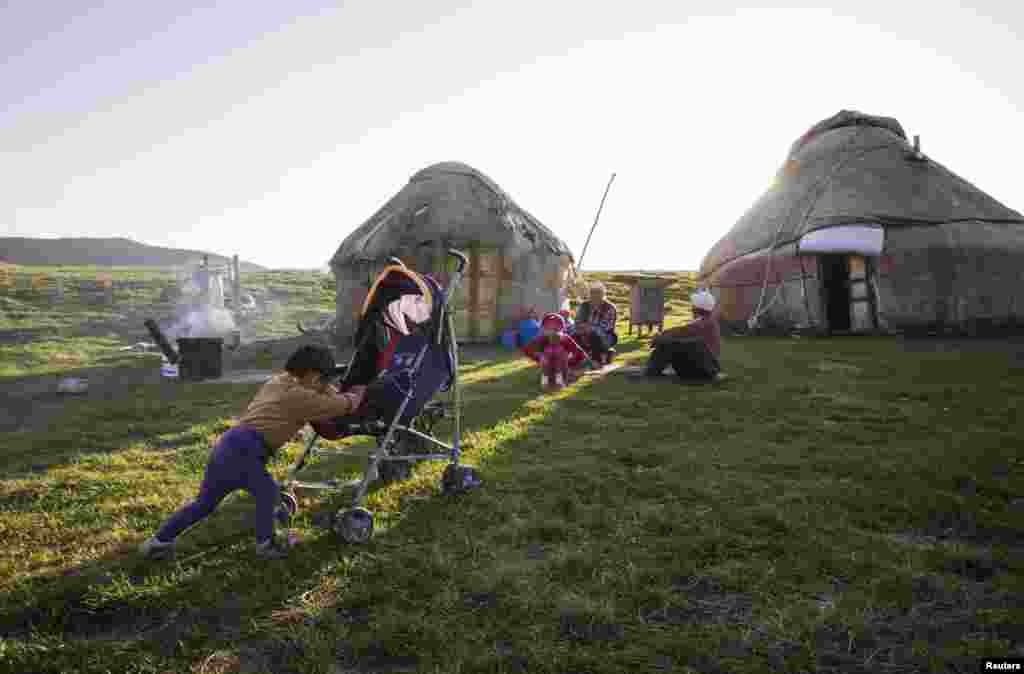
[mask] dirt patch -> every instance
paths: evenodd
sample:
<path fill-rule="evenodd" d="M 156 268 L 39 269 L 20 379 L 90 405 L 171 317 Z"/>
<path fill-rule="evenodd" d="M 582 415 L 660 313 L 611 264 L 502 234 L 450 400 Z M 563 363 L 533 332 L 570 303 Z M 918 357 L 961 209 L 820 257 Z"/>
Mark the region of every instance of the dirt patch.
<path fill-rule="evenodd" d="M 486 610 L 496 608 L 498 604 L 498 599 L 496 594 L 491 592 L 470 592 L 463 595 L 463 605 L 467 608 L 473 610 Z"/>
<path fill-rule="evenodd" d="M 176 654 L 179 642 L 194 633 L 203 634 L 209 638 L 235 639 L 241 634 L 243 623 L 243 604 L 241 596 L 227 595 L 220 607 L 173 609 L 116 604 L 93 610 L 83 605 L 80 599 L 74 599 L 62 607 L 58 618 L 44 607 L 35 607 L 0 617 L 0 636 L 11 639 L 27 639 L 36 630 L 60 633 L 65 640 L 112 641 L 142 640 L 154 644 L 159 652 L 166 655 Z"/>
<path fill-rule="evenodd" d="M 300 665 L 304 650 L 300 642 L 289 640 L 249 640 L 240 644 L 238 649 L 239 669 L 239 674 L 298 674 L 302 671 Z"/>
<path fill-rule="evenodd" d="M 559 618 L 560 636 L 564 639 L 580 642 L 596 642 L 617 641 L 623 639 L 625 635 L 624 625 L 607 621 L 584 611 L 565 610 L 560 613 Z"/>
<path fill-rule="evenodd" d="M 12 613 L 0 615 L 0 638 L 7 639 L 22 639 L 28 637 L 36 626 L 46 625 L 50 619 L 50 614 L 45 608 L 31 607 Z"/>
<path fill-rule="evenodd" d="M 927 670 L 927 661 L 913 654 L 913 643 L 926 643 L 933 650 L 966 638 L 1005 640 L 1012 653 L 1024 652 L 1024 624 L 986 624 L 978 617 L 981 609 L 1006 610 L 1021 603 L 1021 597 L 996 590 L 990 583 L 974 581 L 964 577 L 956 586 L 945 583 L 941 577 L 929 574 L 916 577 L 912 582 L 913 603 L 909 609 L 887 608 L 875 610 L 866 615 L 865 626 L 855 629 L 836 621 L 827 621 L 816 629 L 810 637 L 820 672 L 870 672 L 877 671 L 910 672 Z M 975 667 L 975 659 L 959 663 Z"/>
<path fill-rule="evenodd" d="M 226 372 L 222 378 L 216 379 L 205 380 L 199 383 L 208 384 L 264 384 L 273 374 L 273 370 L 243 370 L 227 373 Z"/>
<path fill-rule="evenodd" d="M 174 612 L 160 609 L 141 608 L 126 606 L 115 606 L 95 611 L 91 611 L 79 609 L 70 611 L 65 617 L 63 623 L 63 635 L 66 640 L 83 639 L 100 641 L 133 639 L 165 625 L 174 618 Z"/>
<path fill-rule="evenodd" d="M 24 397 L 0 393 L 0 432 L 13 432 L 24 426 L 26 420 L 32 416 L 33 408 L 31 399 Z"/>
<path fill-rule="evenodd" d="M 341 606 L 336 609 L 335 614 L 338 620 L 344 624 L 353 625 L 368 625 L 371 615 L 370 608 L 365 606 Z"/>
<path fill-rule="evenodd" d="M 864 629 L 856 630 L 837 622 L 827 622 L 815 630 L 811 638 L 819 671 L 843 673 L 885 671 L 907 673 L 928 670 L 927 660 L 913 653 L 914 643 L 926 643 L 931 650 L 955 643 L 966 637 L 1007 639 L 1007 631 L 997 626 L 986 626 L 979 623 L 975 610 L 946 610 L 939 614 L 928 616 L 908 614 L 879 613 Z M 976 668 L 976 658 L 969 658 L 960 664 Z M 1010 645 L 1011 652 L 1016 651 L 1018 639 L 1012 639 Z M 965 669 L 956 671 L 973 671 Z"/>
<path fill-rule="evenodd" d="M 342 641 L 336 645 L 336 662 L 334 674 L 378 674 L 408 672 L 419 672 L 420 658 L 413 655 L 395 655 L 383 643 L 373 642 L 357 650 L 351 643 Z"/>
<path fill-rule="evenodd" d="M 235 638 L 242 632 L 242 604 L 240 598 L 228 596 L 220 607 L 211 608 L 158 609 L 130 607 L 109 607 L 96 612 L 80 610 L 71 612 L 65 620 L 63 627 L 65 639 L 112 640 L 144 639 L 160 645 L 160 651 L 171 654 L 179 642 L 192 632 L 200 632 L 211 638 Z"/>
<path fill-rule="evenodd" d="M 659 625 L 679 625 L 696 623 L 733 624 L 745 624 L 749 620 L 753 604 L 753 596 L 744 593 L 730 592 L 723 588 L 719 581 L 711 577 L 702 576 L 698 577 L 679 577 L 672 582 L 672 590 L 687 599 L 685 605 L 643 606 L 639 612 L 640 619 L 644 624 Z"/>
<path fill-rule="evenodd" d="M 757 611 L 751 595 L 727 591 L 717 579 L 702 576 L 677 578 L 672 582 L 672 590 L 685 597 L 685 605 L 674 604 L 642 607 L 639 613 L 642 622 L 649 625 L 709 624 L 742 625 L 750 636 L 744 641 L 727 640 L 718 645 L 715 656 L 689 659 L 686 664 L 703 672 L 728 671 L 722 660 L 760 655 L 778 671 L 787 671 L 786 661 L 796 656 L 814 656 L 815 671 L 845 674 L 882 671 L 905 673 L 929 671 L 926 658 L 913 654 L 915 642 L 928 645 L 932 652 L 967 638 L 1001 640 L 1007 643 L 1009 654 L 1017 656 L 1024 654 L 1024 625 L 1014 622 L 987 624 L 980 617 L 985 610 L 1012 611 L 1024 604 L 1024 597 L 997 590 L 992 586 L 990 568 L 983 563 L 973 565 L 952 563 L 946 572 L 960 575 L 959 583 L 947 583 L 938 575 L 923 575 L 913 579 L 911 608 L 878 608 L 864 615 L 864 625 L 852 626 L 828 618 L 800 643 L 781 638 L 773 628 L 758 622 Z M 969 668 L 955 671 L 972 671 L 976 666 L 976 657 L 957 663 Z M 845 585 L 839 582 L 833 593 L 840 596 Z"/>
<path fill-rule="evenodd" d="M 1011 527 L 978 525 L 974 511 L 966 510 L 953 510 L 949 511 L 933 511 L 929 513 L 928 521 L 919 533 L 940 541 L 957 540 L 983 547 L 1003 546 L 1017 550 L 1024 550 L 1024 530 Z"/>

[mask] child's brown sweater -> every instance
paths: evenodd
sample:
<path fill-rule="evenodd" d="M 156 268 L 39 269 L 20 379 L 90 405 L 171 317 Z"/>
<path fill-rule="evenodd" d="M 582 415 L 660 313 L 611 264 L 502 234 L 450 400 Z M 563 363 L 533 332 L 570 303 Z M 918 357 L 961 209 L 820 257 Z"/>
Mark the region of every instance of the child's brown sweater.
<path fill-rule="evenodd" d="M 339 395 L 333 388 L 327 393 L 319 393 L 304 386 L 293 376 L 285 372 L 273 376 L 259 391 L 240 420 L 240 424 L 249 426 L 262 434 L 270 452 L 274 452 L 287 442 L 307 423 L 351 414 L 355 408 L 356 398 L 352 393 Z"/>

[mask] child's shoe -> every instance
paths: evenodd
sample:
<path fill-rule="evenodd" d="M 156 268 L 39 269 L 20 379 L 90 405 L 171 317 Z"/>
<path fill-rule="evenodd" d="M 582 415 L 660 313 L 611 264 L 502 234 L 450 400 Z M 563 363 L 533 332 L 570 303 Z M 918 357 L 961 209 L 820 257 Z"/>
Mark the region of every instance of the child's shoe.
<path fill-rule="evenodd" d="M 153 536 L 140 545 L 139 552 L 148 560 L 172 560 L 175 556 L 175 546 L 174 542 L 163 542 Z"/>
<path fill-rule="evenodd" d="M 565 380 L 562 374 L 559 373 L 555 375 L 555 379 L 554 386 L 557 388 L 561 388 L 565 386 Z"/>
<path fill-rule="evenodd" d="M 256 556 L 260 559 L 282 559 L 288 556 L 287 547 L 279 542 L 276 537 L 261 543 L 257 543 L 256 548 Z"/>
<path fill-rule="evenodd" d="M 541 381 L 541 387 L 544 388 L 548 388 L 549 384 L 549 378 L 546 374 L 542 374 Z"/>

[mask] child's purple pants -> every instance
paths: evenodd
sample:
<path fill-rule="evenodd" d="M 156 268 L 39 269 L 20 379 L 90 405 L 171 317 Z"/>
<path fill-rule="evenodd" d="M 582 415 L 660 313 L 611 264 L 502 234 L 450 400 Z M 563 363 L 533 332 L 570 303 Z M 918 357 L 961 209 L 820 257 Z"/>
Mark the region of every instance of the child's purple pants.
<path fill-rule="evenodd" d="M 258 542 L 264 542 L 273 538 L 274 514 L 279 498 L 279 488 L 266 468 L 266 449 L 262 435 L 253 429 L 245 426 L 234 426 L 223 435 L 212 450 L 197 497 L 169 517 L 156 533 L 156 539 L 168 543 L 194 524 L 211 514 L 225 497 L 232 492 L 243 489 L 250 493 L 256 500 L 255 534 Z"/>

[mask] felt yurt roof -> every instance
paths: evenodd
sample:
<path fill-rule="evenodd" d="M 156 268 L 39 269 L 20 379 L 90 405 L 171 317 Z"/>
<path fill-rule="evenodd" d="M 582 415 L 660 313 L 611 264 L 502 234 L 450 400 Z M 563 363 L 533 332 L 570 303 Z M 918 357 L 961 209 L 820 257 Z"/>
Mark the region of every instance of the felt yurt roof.
<path fill-rule="evenodd" d="M 759 250 L 787 244 L 816 229 L 845 224 L 877 224 L 889 227 L 975 221 L 996 224 L 1024 224 L 1024 218 L 930 158 L 917 159 L 898 120 L 845 110 L 818 123 L 794 143 L 775 183 L 710 251 L 702 264 L 702 274 L 707 274 L 732 259 Z"/>
<path fill-rule="evenodd" d="M 377 260 L 387 256 L 397 243 L 411 241 L 445 240 L 452 241 L 476 241 L 484 245 L 507 246 L 520 251 L 542 248 L 551 253 L 572 256 L 568 246 L 536 218 L 520 206 L 486 174 L 462 162 L 442 162 L 425 168 L 415 173 L 406 185 L 372 216 L 344 239 L 331 261 L 333 266 L 343 266 L 358 260 Z"/>

